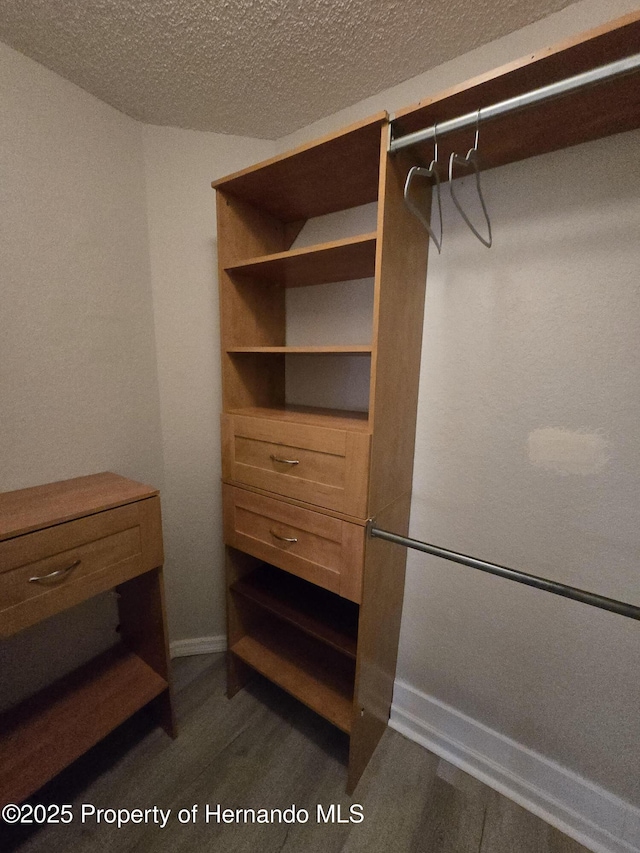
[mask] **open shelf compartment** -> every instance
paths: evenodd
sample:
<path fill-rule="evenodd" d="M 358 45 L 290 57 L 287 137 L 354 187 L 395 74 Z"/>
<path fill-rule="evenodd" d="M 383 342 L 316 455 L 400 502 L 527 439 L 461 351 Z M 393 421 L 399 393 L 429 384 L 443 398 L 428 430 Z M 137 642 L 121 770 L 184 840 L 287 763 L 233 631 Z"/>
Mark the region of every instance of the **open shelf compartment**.
<path fill-rule="evenodd" d="M 230 651 L 246 664 L 276 684 L 347 734 L 351 731 L 355 674 L 355 662 L 279 619 L 273 618 L 262 618 L 242 637 L 232 645 Z"/>
<path fill-rule="evenodd" d="M 168 682 L 152 669 L 138 656 L 120 644 L 0 716 L 0 805 L 10 802 L 21 802 L 145 705 L 168 689 Z"/>
<path fill-rule="evenodd" d="M 267 564 L 261 567 L 237 580 L 231 587 L 232 592 L 245 599 L 355 661 L 359 610 L 357 604 Z"/>

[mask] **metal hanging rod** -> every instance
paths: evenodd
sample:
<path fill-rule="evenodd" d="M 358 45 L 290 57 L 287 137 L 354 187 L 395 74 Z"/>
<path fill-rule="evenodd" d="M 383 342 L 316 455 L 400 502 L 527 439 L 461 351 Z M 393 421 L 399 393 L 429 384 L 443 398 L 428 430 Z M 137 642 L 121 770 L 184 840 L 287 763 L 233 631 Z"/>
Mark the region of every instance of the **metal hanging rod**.
<path fill-rule="evenodd" d="M 374 521 L 369 523 L 368 533 L 373 538 L 378 538 L 435 556 L 488 573 L 509 579 L 517 582 L 630 618 L 640 620 L 640 607 L 605 597 L 597 594 L 496 564 L 478 559 L 377 528 Z"/>
<path fill-rule="evenodd" d="M 624 59 L 616 61 L 491 105 L 482 108 L 453 119 L 437 123 L 437 138 L 441 139 L 445 135 L 496 118 L 502 115 L 520 110 L 540 102 L 556 98 L 640 69 L 640 54 L 636 54 Z M 432 126 L 391 140 L 388 148 L 391 153 L 435 138 L 436 126 Z"/>

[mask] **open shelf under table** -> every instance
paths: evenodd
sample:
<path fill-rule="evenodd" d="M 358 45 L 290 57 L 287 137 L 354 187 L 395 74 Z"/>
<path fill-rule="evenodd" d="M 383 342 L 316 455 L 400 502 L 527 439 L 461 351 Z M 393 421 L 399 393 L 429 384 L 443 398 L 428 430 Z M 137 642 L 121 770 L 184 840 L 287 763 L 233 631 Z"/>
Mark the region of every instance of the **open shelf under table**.
<path fill-rule="evenodd" d="M 168 683 L 135 654 L 120 644 L 0 716 L 0 805 L 10 802 L 21 802 L 136 712 L 168 688 Z"/>

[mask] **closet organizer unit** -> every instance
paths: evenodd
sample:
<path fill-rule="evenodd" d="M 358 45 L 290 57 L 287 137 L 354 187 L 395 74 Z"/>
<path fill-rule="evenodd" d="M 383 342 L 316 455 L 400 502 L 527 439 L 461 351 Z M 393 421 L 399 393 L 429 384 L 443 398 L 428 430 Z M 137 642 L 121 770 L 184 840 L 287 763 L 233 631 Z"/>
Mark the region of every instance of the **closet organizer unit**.
<path fill-rule="evenodd" d="M 404 579 L 405 549 L 365 535 L 367 518 L 375 516 L 375 527 L 406 536 L 411 484 L 428 240 L 426 231 L 403 203 L 403 184 L 411 165 L 427 165 L 433 157 L 433 140 L 403 148 L 388 156 L 389 124 L 384 113 L 341 132 L 216 182 L 222 344 L 224 525 L 227 553 L 230 696 L 240 688 L 253 667 L 351 735 L 348 789 L 354 788 L 387 722 L 392 694 Z M 398 113 L 393 123 L 394 139 L 635 54 L 640 46 L 640 13 L 635 13 L 485 74 Z M 640 127 L 638 71 L 480 124 L 480 158 L 485 169 Z M 374 275 L 373 333 L 369 346 L 286 346 L 286 288 L 365 278 Z M 288 407 L 285 392 L 286 359 L 356 354 L 371 361 L 368 412 Z M 378 203 L 376 232 L 301 249 L 290 249 L 307 219 L 373 202 Z M 437 138 L 443 165 L 451 152 L 465 153 L 473 142 L 475 126 Z M 431 190 L 425 182 L 424 211 L 428 214 Z"/>
<path fill-rule="evenodd" d="M 421 226 L 403 204 L 403 184 L 408 166 L 404 156 L 387 159 L 389 125 L 385 112 L 366 121 L 216 182 L 223 388 L 223 451 L 224 532 L 227 557 L 229 655 L 228 690 L 230 697 L 241 687 L 253 668 L 274 682 L 351 736 L 348 786 L 353 789 L 387 723 L 393 688 L 405 569 L 405 551 L 365 537 L 367 519 L 374 515 L 396 530 L 407 530 L 412 473 L 417 393 L 428 247 Z M 286 332 L 286 290 L 295 286 L 309 288 L 373 277 L 372 339 L 365 345 L 288 346 Z M 288 405 L 284 374 L 291 359 L 304 358 L 299 367 L 329 356 L 339 375 L 341 357 L 367 359 L 369 378 L 368 411 L 359 411 Z M 307 220 L 377 201 L 377 228 L 372 232 L 298 249 L 290 248 Z"/>

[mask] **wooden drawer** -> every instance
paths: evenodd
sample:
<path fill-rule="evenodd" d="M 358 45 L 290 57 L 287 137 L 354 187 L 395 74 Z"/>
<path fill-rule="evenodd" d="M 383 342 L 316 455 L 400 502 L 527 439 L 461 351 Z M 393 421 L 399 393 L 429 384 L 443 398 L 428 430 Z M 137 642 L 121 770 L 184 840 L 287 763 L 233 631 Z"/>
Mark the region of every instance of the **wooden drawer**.
<path fill-rule="evenodd" d="M 0 542 L 0 636 L 7 636 L 129 579 L 162 563 L 159 498 L 150 499 L 123 506 L 19 536 Z"/>
<path fill-rule="evenodd" d="M 225 543 L 358 603 L 361 599 L 361 594 L 365 528 L 360 526 L 229 485 L 223 485 Z"/>
<path fill-rule="evenodd" d="M 248 485 L 329 509 L 362 518 L 366 518 L 370 437 L 369 433 L 321 427 L 262 418 L 233 415 L 222 415 L 223 450 L 223 476 L 225 480 Z"/>

